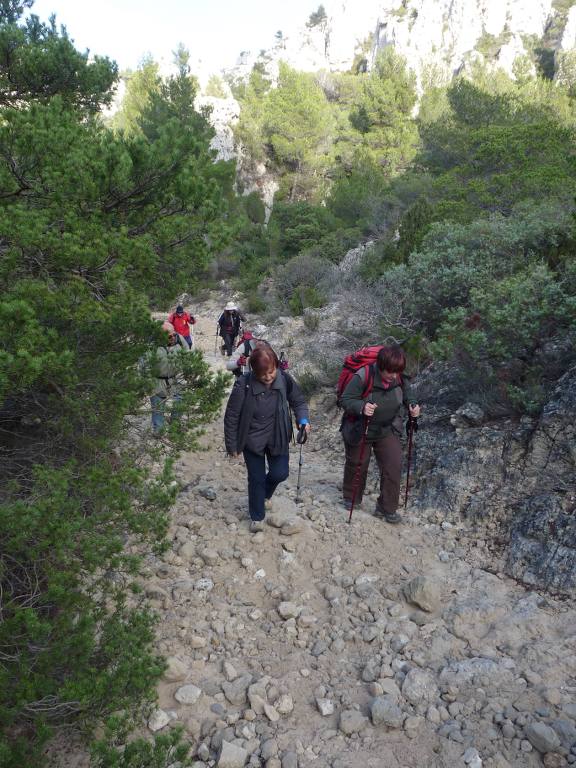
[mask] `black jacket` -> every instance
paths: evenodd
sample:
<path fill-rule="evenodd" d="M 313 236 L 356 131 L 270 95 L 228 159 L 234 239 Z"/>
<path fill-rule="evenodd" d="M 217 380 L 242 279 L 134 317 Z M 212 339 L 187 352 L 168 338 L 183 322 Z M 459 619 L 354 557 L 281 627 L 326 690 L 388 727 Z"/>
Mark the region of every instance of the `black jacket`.
<path fill-rule="evenodd" d="M 228 317 L 226 312 L 223 312 L 218 320 L 219 334 L 222 338 L 226 333 L 230 333 L 235 338 L 239 333 L 241 322 L 241 315 L 236 311 L 230 311 Z"/>
<path fill-rule="evenodd" d="M 245 374 L 236 381 L 229 398 L 225 413 L 224 426 L 226 450 L 230 454 L 241 453 L 246 446 L 258 453 L 263 453 L 267 447 L 273 455 L 280 455 L 288 453 L 292 432 L 291 407 L 299 425 L 303 419 L 309 420 L 308 408 L 303 395 L 299 387 L 289 374 L 278 370 L 278 374 L 270 389 L 255 378 L 252 373 Z M 265 409 L 269 407 L 269 398 L 275 394 L 273 419 L 263 421 L 259 418 Z"/>

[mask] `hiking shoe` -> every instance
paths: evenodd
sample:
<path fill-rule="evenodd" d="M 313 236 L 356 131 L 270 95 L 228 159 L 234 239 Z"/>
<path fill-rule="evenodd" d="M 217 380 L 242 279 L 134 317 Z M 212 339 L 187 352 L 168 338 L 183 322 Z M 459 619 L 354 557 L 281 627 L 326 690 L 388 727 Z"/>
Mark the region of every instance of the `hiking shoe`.
<path fill-rule="evenodd" d="M 349 499 L 343 499 L 342 502 L 343 507 L 344 506 L 345 510 L 349 512 L 351 510 L 352 506 L 352 501 Z M 354 509 L 358 509 L 362 507 L 362 501 L 360 500 L 356 500 L 354 504 Z"/>
<path fill-rule="evenodd" d="M 395 512 L 381 515 L 382 519 L 391 524 L 397 524 L 402 522 L 402 517 L 396 510 Z"/>
<path fill-rule="evenodd" d="M 264 521 L 260 521 L 252 520 L 249 525 L 249 529 L 251 533 L 255 533 L 260 532 L 264 530 Z"/>

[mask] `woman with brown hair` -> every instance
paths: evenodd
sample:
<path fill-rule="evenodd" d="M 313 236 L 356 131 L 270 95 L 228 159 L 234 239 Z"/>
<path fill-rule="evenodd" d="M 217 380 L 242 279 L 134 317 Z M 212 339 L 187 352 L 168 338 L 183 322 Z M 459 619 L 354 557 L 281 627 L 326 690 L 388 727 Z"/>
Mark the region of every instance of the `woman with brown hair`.
<path fill-rule="evenodd" d="M 378 354 L 376 365 L 363 367 L 352 377 L 341 397 L 340 402 L 351 422 L 343 421 L 342 432 L 345 444 L 346 457 L 343 484 L 344 505 L 349 510 L 353 499 L 356 506 L 361 503 L 366 483 L 368 468 L 372 451 L 374 452 L 380 473 L 380 492 L 374 514 L 391 523 L 402 522 L 397 510 L 399 499 L 402 462 L 402 448 L 400 439 L 403 425 L 402 410 L 407 410 L 412 419 L 420 416 L 420 407 L 415 403 L 404 371 L 406 364 L 405 353 L 399 345 L 383 346 Z M 362 418 L 364 430 L 346 429 L 349 424 L 353 424 Z M 366 384 L 370 379 L 373 383 L 370 391 L 366 392 Z"/>
<path fill-rule="evenodd" d="M 301 390 L 289 374 L 280 370 L 278 357 L 270 345 L 260 344 L 252 353 L 250 359 L 252 371 L 240 377 L 234 385 L 226 409 L 224 422 L 225 442 L 228 455 L 236 458 L 242 453 L 247 467 L 249 510 L 251 520 L 250 531 L 255 532 L 262 529 L 266 508 L 279 483 L 287 479 L 289 472 L 289 445 L 293 435 L 290 408 L 294 412 L 298 426 L 310 430 L 308 408 Z"/>

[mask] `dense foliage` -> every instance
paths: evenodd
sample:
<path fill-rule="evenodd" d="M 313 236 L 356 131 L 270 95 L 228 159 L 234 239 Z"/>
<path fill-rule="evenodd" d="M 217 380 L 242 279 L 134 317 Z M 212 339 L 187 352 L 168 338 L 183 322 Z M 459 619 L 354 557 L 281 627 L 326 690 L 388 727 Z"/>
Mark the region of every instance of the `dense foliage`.
<path fill-rule="evenodd" d="M 413 116 L 416 97 L 413 80 L 399 56 L 387 48 L 369 72 L 307 75 L 283 69 L 275 89 L 266 78 L 266 68 L 261 64 L 239 96 L 242 108 L 237 137 L 279 178 L 280 186 L 267 230 L 252 231 L 254 249 L 248 272 L 241 258 L 238 268 L 257 285 L 262 274 L 274 269 L 277 302 L 295 313 L 326 303 L 335 284 L 330 265 L 341 261 L 348 249 L 364 240 L 373 240 L 358 273 L 368 303 L 381 302 L 380 323 L 373 321 L 365 333 L 375 341 L 375 333 L 414 334 L 420 348 L 426 343 L 428 356 L 455 359 L 467 382 L 463 396 L 479 399 L 495 413 L 538 411 L 548 388 L 573 361 L 576 330 L 574 287 L 574 197 L 576 176 L 574 79 L 569 57 L 559 58 L 556 81 L 535 74 L 531 61 L 517 61 L 514 80 L 502 72 L 477 65 L 448 85 L 437 84 L 433 72 L 423 75 L 418 117 Z M 314 143 L 303 154 L 299 172 L 305 179 L 294 183 L 294 165 L 276 151 L 267 129 L 273 103 L 282 101 L 288 75 L 301 97 L 315 84 L 316 111 L 310 113 L 309 130 L 314 132 Z M 294 113 L 305 115 L 295 95 L 283 101 L 284 128 L 294 124 Z M 390 326 L 388 317 L 402 317 L 401 327 Z M 300 123 L 297 135 L 307 135 Z M 248 251 L 249 234 L 242 247 Z"/>
<path fill-rule="evenodd" d="M 217 414 L 226 383 L 212 374 L 199 353 L 188 354 L 181 362 L 188 385 L 179 420 L 171 424 L 169 437 L 151 448 L 149 436 L 148 375 L 137 363 L 163 337 L 150 317 L 151 301 L 162 302 L 198 285 L 210 257 L 209 246 L 225 239 L 223 191 L 230 184 L 230 170 L 213 162 L 208 123 L 193 108 L 195 89 L 183 59 L 177 76 L 159 84 L 137 119 L 138 130 L 114 133 L 104 126 L 96 108 L 108 102 L 117 71 L 109 61 L 78 54 L 64 33 L 33 18 L 20 22 L 24 4 L 3 0 L 0 10 L 0 81 L 2 88 L 0 131 L 0 482 L 0 572 L 2 603 L 0 617 L 0 765 L 31 768 L 42 763 L 42 745 L 54 727 L 75 722 L 89 728 L 114 712 L 129 718 L 152 697 L 163 663 L 153 650 L 154 617 L 131 585 L 139 570 L 138 559 L 124 548 L 127 541 L 148 551 L 162 549 L 168 510 L 176 492 L 170 467 L 180 445 L 193 446 L 203 424 Z M 151 456 L 165 467 L 151 475 Z M 68 63 L 75 76 L 59 79 Z"/>

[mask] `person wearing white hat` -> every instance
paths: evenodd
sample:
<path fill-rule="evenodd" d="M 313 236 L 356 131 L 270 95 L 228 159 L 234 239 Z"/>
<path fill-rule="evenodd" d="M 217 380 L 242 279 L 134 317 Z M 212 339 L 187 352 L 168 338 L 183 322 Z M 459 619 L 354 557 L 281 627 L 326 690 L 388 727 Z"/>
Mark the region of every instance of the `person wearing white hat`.
<path fill-rule="evenodd" d="M 223 341 L 223 351 L 230 357 L 232 354 L 236 339 L 239 334 L 242 317 L 237 306 L 233 301 L 229 301 L 226 305 L 218 321 L 218 335 L 222 337 Z"/>

